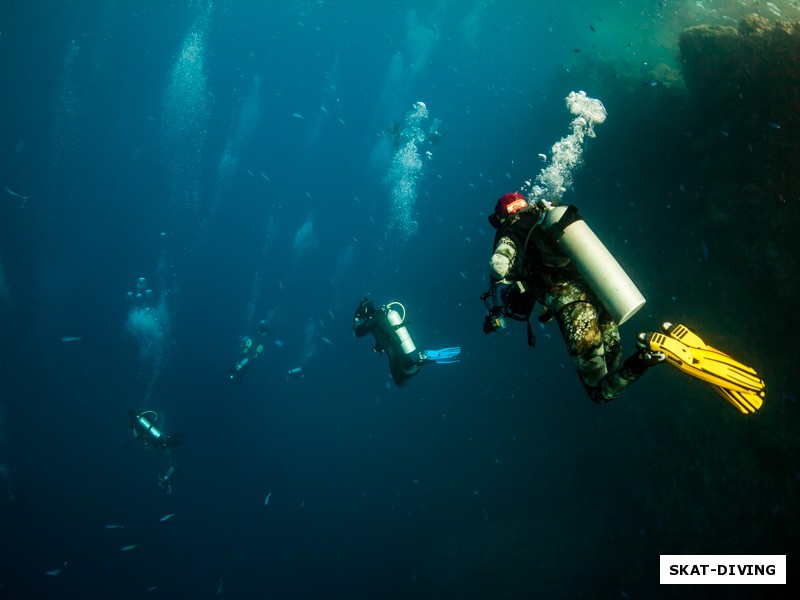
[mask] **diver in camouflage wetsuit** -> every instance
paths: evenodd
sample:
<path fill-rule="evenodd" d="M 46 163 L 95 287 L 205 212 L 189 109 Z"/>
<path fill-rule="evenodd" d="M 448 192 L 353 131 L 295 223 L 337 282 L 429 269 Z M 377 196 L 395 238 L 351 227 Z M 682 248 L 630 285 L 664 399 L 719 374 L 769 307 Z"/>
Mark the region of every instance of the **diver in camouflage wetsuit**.
<path fill-rule="evenodd" d="M 663 356 L 648 353 L 642 348 L 623 362 L 618 325 L 583 279 L 574 266 L 541 224 L 542 214 L 538 208 L 529 205 L 522 194 L 514 192 L 501 196 L 489 221 L 497 230 L 490 266 L 492 292 L 484 294 L 484 302 L 491 294 L 495 300 L 484 326 L 484 331 L 488 333 L 504 326 L 503 316 L 527 322 L 536 302 L 546 307 L 540 322 L 555 317 L 584 387 L 594 403 L 606 403 L 614 398 L 644 373 L 648 367 L 663 360 Z M 497 304 L 496 291 L 498 284 L 509 284 L 503 293 L 503 306 Z M 528 323 L 529 344 L 533 345 L 534 339 Z"/>

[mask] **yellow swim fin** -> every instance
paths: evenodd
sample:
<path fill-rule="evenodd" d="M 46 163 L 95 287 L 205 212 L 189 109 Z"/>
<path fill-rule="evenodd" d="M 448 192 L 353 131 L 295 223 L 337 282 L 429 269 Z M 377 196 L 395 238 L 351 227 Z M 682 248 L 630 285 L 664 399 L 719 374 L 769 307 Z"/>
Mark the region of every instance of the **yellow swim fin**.
<path fill-rule="evenodd" d="M 758 376 L 754 369 L 746 366 L 724 353 L 704 343 L 700 337 L 684 325 L 665 323 L 661 326 L 665 333 L 654 333 L 646 336 L 647 347 L 651 352 L 664 354 L 667 362 L 686 373 L 707 383 L 719 394 L 744 414 L 756 412 L 762 405 L 766 394 L 766 385 Z"/>

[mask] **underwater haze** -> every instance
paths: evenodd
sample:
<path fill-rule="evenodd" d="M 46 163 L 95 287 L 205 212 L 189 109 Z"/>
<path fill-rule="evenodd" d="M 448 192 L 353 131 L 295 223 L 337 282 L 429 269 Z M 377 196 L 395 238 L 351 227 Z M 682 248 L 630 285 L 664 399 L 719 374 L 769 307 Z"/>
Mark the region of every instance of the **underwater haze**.
<path fill-rule="evenodd" d="M 795 1 L 721 0 L 449 0 L 117 1 L 6 0 L 0 4 L 0 544 L 0 598 L 644 598 L 757 598 L 784 595 L 789 586 L 659 585 L 660 554 L 787 555 L 789 574 L 800 572 L 800 389 L 794 340 L 800 333 L 800 69 L 800 9 Z M 574 204 L 648 299 L 643 309 L 621 327 L 624 355 L 633 352 L 636 335 L 669 321 L 694 327 L 707 342 L 753 366 L 768 385 L 762 409 L 743 416 L 705 385 L 670 366 L 658 366 L 609 405 L 594 405 L 583 390 L 556 324 L 533 325 L 537 346 L 529 347 L 524 323 L 487 336 L 482 329 L 495 231 L 486 220 L 502 193 L 526 189 L 554 159 L 553 146 L 571 131 L 566 97 L 579 90 L 602 102 L 607 113 L 565 158 L 560 202 Z M 426 366 L 401 390 L 392 383 L 387 360 L 351 332 L 354 311 L 365 295 L 378 305 L 401 302 L 417 348 L 462 347 L 460 363 Z M 149 416 L 164 435 L 182 436 L 183 443 L 157 452 L 130 430 L 128 411 Z M 229 377 L 248 339 L 264 346 L 238 386 Z M 158 481 L 175 467 L 174 483 Z"/>

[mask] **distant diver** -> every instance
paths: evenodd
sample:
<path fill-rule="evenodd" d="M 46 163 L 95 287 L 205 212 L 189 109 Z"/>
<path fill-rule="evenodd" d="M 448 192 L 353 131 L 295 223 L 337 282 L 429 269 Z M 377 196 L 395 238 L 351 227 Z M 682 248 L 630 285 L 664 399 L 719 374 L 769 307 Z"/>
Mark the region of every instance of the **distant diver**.
<path fill-rule="evenodd" d="M 289 369 L 286 374 L 286 381 L 294 381 L 299 380 L 304 378 L 306 373 L 305 367 L 294 367 L 296 368 Z"/>
<path fill-rule="evenodd" d="M 685 326 L 664 323 L 664 333 L 641 333 L 637 338 L 637 351 L 622 361 L 619 327 L 645 304 L 645 299 L 614 258 L 586 224 L 576 208 L 539 200 L 529 203 L 520 192 L 503 194 L 488 221 L 497 230 L 490 265 L 490 289 L 482 297 L 488 312 L 483 325 L 484 333 L 490 333 L 506 327 L 506 318 L 527 322 L 529 346 L 536 345 L 529 319 L 537 302 L 545 308 L 538 319 L 543 323 L 556 319 L 585 391 L 595 403 L 606 403 L 613 399 L 654 365 L 666 362 L 707 383 L 742 413 L 752 413 L 759 409 L 766 394 L 764 383 L 751 368 L 708 346 Z"/>
<path fill-rule="evenodd" d="M 422 143 L 432 146 L 437 145 L 444 135 L 444 131 L 442 127 L 441 119 L 435 118 L 428 130 L 420 132 L 423 137 Z M 393 122 L 386 128 L 385 133 L 392 140 L 394 144 L 398 146 L 402 144 L 404 140 L 404 125 L 398 122 Z"/>
<path fill-rule="evenodd" d="M 258 359 L 263 351 L 264 347 L 263 339 L 267 333 L 267 320 L 261 320 L 256 326 L 254 334 L 246 338 L 242 347 L 239 357 L 234 365 L 230 370 L 229 379 L 238 385 L 242 382 L 245 375 Z M 251 354 L 251 349 L 255 343 L 255 348 Z"/>
<path fill-rule="evenodd" d="M 168 469 L 162 474 L 158 476 L 158 483 L 159 487 L 165 494 L 170 495 L 172 492 L 174 482 L 177 477 L 178 469 L 175 465 L 170 465 Z"/>
<path fill-rule="evenodd" d="M 437 350 L 418 351 L 405 324 L 405 308 L 398 302 L 391 302 L 377 310 L 370 298 L 363 298 L 359 304 L 354 316 L 353 330 L 356 337 L 362 337 L 371 333 L 376 341 L 373 351 L 380 354 L 385 352 L 389 358 L 391 375 L 397 387 L 402 387 L 427 363 L 449 364 L 460 361 L 460 347 L 454 347 Z M 402 310 L 402 317 L 397 309 Z"/>
<path fill-rule="evenodd" d="M 140 441 L 147 447 L 152 447 L 160 451 L 183 443 L 182 434 L 166 435 L 156 428 L 154 424 L 158 420 L 158 415 L 155 411 L 147 410 L 137 413 L 132 410 L 128 410 L 128 428 L 132 430 L 135 438 Z"/>

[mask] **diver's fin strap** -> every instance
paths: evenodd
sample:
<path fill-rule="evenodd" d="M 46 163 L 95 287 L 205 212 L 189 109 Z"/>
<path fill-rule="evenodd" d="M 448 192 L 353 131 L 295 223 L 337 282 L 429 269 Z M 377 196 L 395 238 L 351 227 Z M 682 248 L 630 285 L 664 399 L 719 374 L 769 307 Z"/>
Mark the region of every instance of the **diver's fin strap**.
<path fill-rule="evenodd" d="M 648 342 L 648 346 L 651 351 L 664 353 L 668 363 L 690 375 L 707 383 L 739 410 L 744 413 L 754 412 L 762 405 L 766 392 L 766 385 L 758 376 L 755 370 L 740 363 L 728 355 L 705 344 L 699 337 L 684 326 L 678 325 L 671 330 L 669 336 L 661 333 L 654 333 Z M 682 339 L 676 339 L 679 335 Z"/>

